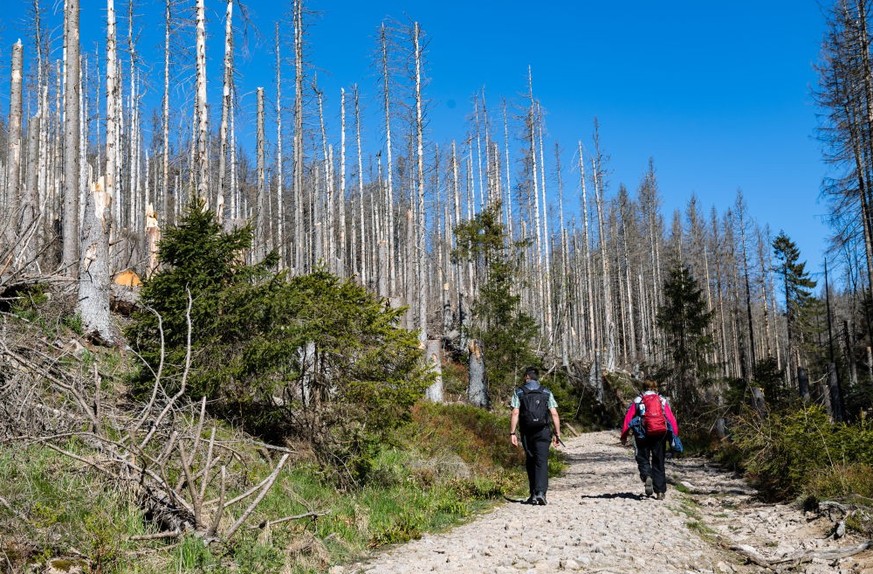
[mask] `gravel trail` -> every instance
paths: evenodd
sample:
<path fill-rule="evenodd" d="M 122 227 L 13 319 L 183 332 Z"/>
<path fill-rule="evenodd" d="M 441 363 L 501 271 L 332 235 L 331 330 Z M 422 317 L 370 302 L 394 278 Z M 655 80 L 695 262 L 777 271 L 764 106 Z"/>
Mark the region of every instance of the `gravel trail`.
<path fill-rule="evenodd" d="M 873 551 L 868 550 L 841 558 L 829 553 L 855 550 L 863 541 L 847 536 L 835 541 L 829 534 L 834 525 L 826 518 L 817 518 L 791 506 L 758 503 L 746 483 L 695 458 L 667 461 L 668 488 L 666 501 L 644 496 L 631 449 L 620 446 L 616 432 L 588 433 L 566 442 L 567 471 L 560 478 L 551 478 L 547 506 L 543 507 L 505 503 L 459 527 L 391 548 L 362 563 L 331 568 L 330 574 L 504 573 L 508 574 L 564 571 L 594 573 L 700 573 L 803 572 L 808 574 L 873 572 Z"/>

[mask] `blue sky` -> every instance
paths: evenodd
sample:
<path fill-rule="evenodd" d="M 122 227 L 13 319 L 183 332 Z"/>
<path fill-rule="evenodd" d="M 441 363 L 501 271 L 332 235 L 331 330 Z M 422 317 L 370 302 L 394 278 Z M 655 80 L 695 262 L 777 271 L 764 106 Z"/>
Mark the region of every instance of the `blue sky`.
<path fill-rule="evenodd" d="M 673 209 L 683 209 L 694 192 L 707 216 L 713 205 L 721 213 L 733 204 L 737 189 L 742 189 L 751 214 L 761 225 L 769 224 L 774 235 L 782 228 L 797 243 L 811 270 L 819 270 L 829 229 L 822 220 L 827 208 L 818 200 L 821 181 L 826 172 L 815 136 L 817 117 L 812 95 L 817 79 L 814 69 L 824 31 L 823 9 L 816 1 L 640 2 L 443 0 L 439 2 L 391 0 L 309 0 L 308 59 L 318 72 L 332 133 L 338 131 L 339 88 L 359 84 L 363 97 L 375 98 L 378 79 L 371 63 L 379 24 L 387 18 L 402 22 L 419 21 L 428 37 L 426 97 L 430 99 L 429 137 L 442 145 L 465 136 L 472 95 L 484 88 L 490 108 L 497 113 L 502 97 L 520 103 L 527 88 L 527 69 L 532 68 L 535 94 L 545 107 L 549 150 L 558 142 L 565 152 L 562 162 L 569 164 L 578 139 L 589 147 L 594 117 L 600 121 L 602 149 L 609 155 L 609 193 L 614 194 L 622 182 L 634 193 L 652 157 L 655 162 L 668 225 Z M 239 87 L 244 107 L 252 108 L 254 86 L 274 90 L 272 41 L 274 21 L 290 12 L 290 2 L 249 0 L 246 5 L 259 34 L 249 34 L 246 56 L 238 55 Z M 161 2 L 139 2 L 140 51 L 153 65 L 154 91 L 160 87 L 162 31 Z M 6 0 L 0 23 L 2 78 L 7 86 L 9 45 L 26 32 L 25 23 L 31 0 Z M 222 57 L 223 2 L 207 0 L 210 65 L 218 71 Z M 105 2 L 82 0 L 83 46 L 92 50 L 102 33 Z M 220 71 L 210 76 L 209 97 L 214 110 L 218 107 Z M 578 192 L 578 175 L 564 177 L 569 204 Z M 285 106 L 290 106 L 291 66 L 284 71 Z M 125 15 L 127 2 L 118 1 L 116 11 Z M 8 96 L 0 96 L 3 113 L 8 109 Z M 59 15 L 49 16 L 50 24 L 59 26 Z M 285 25 L 285 39 L 290 43 L 291 26 Z"/>

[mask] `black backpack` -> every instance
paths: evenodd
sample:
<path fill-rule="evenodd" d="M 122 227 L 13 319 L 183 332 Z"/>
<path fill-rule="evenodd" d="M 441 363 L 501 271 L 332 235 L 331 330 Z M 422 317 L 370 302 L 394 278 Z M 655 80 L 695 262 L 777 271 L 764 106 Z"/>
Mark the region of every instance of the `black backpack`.
<path fill-rule="evenodd" d="M 539 430 L 549 425 L 549 391 L 542 386 L 532 389 L 522 386 L 519 393 L 520 424 L 522 429 L 526 431 L 532 431 Z"/>

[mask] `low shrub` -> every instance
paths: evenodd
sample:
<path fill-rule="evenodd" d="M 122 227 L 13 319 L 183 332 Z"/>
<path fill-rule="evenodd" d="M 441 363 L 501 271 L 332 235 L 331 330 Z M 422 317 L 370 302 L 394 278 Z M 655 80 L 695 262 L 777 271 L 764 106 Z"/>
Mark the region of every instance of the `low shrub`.
<path fill-rule="evenodd" d="M 864 471 L 873 465 L 873 425 L 866 422 L 850 425 L 832 422 L 820 406 L 809 406 L 773 413 L 762 419 L 751 413 L 744 414 L 734 426 L 732 448 L 736 449 L 741 465 L 767 496 L 782 499 L 803 494 L 818 496 L 861 494 L 873 490 L 873 477 Z"/>

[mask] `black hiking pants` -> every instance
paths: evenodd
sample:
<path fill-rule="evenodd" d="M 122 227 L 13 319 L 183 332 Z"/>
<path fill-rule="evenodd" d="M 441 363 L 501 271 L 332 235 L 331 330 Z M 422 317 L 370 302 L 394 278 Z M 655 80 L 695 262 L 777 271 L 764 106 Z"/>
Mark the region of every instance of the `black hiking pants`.
<path fill-rule="evenodd" d="M 548 459 L 551 440 L 551 428 L 547 426 L 539 430 L 529 431 L 522 429 L 522 444 L 526 457 L 526 468 L 531 496 L 540 493 L 545 494 L 548 487 Z"/>
<path fill-rule="evenodd" d="M 647 437 L 643 439 L 635 438 L 635 458 L 637 462 L 641 480 L 645 483 L 646 477 L 651 477 L 653 482 L 653 489 L 655 493 L 666 493 L 665 459 L 666 443 L 667 434 L 659 437 Z"/>

